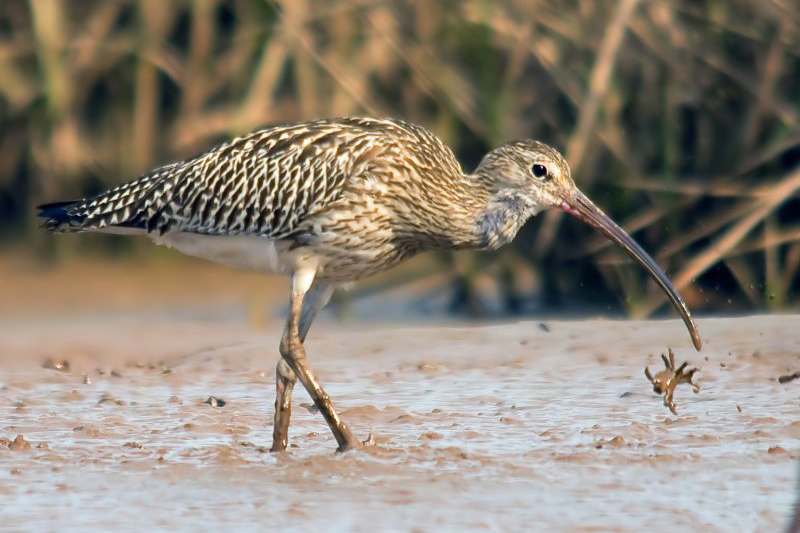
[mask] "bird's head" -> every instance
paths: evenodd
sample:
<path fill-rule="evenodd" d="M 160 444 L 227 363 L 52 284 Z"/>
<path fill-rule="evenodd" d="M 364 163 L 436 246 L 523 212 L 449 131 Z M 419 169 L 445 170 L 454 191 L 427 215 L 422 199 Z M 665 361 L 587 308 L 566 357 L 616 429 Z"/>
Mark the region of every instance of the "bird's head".
<path fill-rule="evenodd" d="M 513 190 L 524 194 L 539 210 L 561 205 L 564 197 L 572 195 L 577 190 L 571 176 L 569 167 L 563 156 L 555 149 L 541 142 L 530 140 L 519 140 L 504 145 L 488 153 L 478 167 L 477 173 L 490 176 L 497 190 Z"/>
<path fill-rule="evenodd" d="M 557 207 L 594 227 L 622 248 L 636 261 L 643 266 L 665 293 L 686 324 L 696 349 L 701 350 L 701 339 L 687 306 L 665 273 L 645 251 L 621 228 L 578 189 L 571 176 L 570 168 L 563 156 L 555 149 L 541 142 L 530 140 L 522 140 L 509 143 L 486 154 L 475 173 L 491 177 L 498 191 L 513 191 L 527 200 L 532 206 L 532 213 L 553 207 Z"/>

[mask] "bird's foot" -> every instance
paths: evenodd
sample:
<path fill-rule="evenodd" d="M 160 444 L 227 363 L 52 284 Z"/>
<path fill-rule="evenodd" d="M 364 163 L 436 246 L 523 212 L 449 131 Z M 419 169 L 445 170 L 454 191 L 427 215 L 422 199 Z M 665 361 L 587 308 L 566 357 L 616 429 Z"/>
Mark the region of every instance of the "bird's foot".
<path fill-rule="evenodd" d="M 362 443 L 357 440 L 349 441 L 341 444 L 337 449 L 337 452 L 342 453 L 362 448 Z"/>

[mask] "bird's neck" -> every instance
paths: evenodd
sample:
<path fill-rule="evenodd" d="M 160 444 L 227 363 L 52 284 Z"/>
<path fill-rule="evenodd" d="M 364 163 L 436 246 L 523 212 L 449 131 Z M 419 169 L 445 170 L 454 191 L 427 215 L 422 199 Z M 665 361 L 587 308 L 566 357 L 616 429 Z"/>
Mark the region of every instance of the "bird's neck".
<path fill-rule="evenodd" d="M 527 196 L 518 191 L 505 189 L 491 195 L 483 208 L 476 214 L 474 230 L 476 237 L 475 245 L 480 248 L 491 249 L 497 249 L 513 240 L 520 229 L 528 219 L 536 214 L 541 208 Z"/>
<path fill-rule="evenodd" d="M 542 209 L 523 193 L 515 189 L 497 184 L 493 177 L 477 173 L 472 175 L 466 174 L 449 186 L 446 205 L 437 206 L 436 223 L 427 225 L 424 230 L 431 237 L 428 249 L 496 249 L 512 241 L 519 230 L 529 218 Z"/>

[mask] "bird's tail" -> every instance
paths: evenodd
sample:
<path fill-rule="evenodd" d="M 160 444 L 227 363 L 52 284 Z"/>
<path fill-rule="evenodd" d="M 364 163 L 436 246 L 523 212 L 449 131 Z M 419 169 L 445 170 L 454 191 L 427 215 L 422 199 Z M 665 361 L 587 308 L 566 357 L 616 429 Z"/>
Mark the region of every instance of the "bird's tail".
<path fill-rule="evenodd" d="M 39 211 L 38 216 L 45 219 L 41 226 L 49 232 L 61 232 L 80 231 L 86 217 L 78 213 L 76 208 L 82 204 L 84 200 L 67 201 L 43 204 L 36 207 Z"/>
<path fill-rule="evenodd" d="M 177 165 L 169 165 L 142 176 L 136 180 L 124 184 L 93 197 L 77 200 L 44 204 L 37 207 L 39 211 L 38 216 L 45 219 L 41 227 L 50 232 L 72 232 L 105 230 L 110 231 L 112 227 L 141 230 L 149 230 L 148 220 L 162 208 L 167 198 L 170 187 L 164 187 L 167 180 L 174 178 L 172 171 Z"/>

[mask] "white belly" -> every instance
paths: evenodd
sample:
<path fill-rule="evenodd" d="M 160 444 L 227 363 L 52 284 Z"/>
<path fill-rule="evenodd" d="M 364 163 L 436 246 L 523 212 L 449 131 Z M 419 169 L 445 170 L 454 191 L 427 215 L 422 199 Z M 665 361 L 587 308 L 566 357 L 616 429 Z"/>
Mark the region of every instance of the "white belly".
<path fill-rule="evenodd" d="M 296 264 L 292 255 L 288 250 L 289 243 L 256 236 L 234 236 L 206 235 L 191 233 L 176 232 L 166 234 L 162 236 L 150 235 L 155 243 L 173 248 L 185 254 L 205 259 L 237 269 L 258 271 L 281 274 L 290 274 Z"/>

